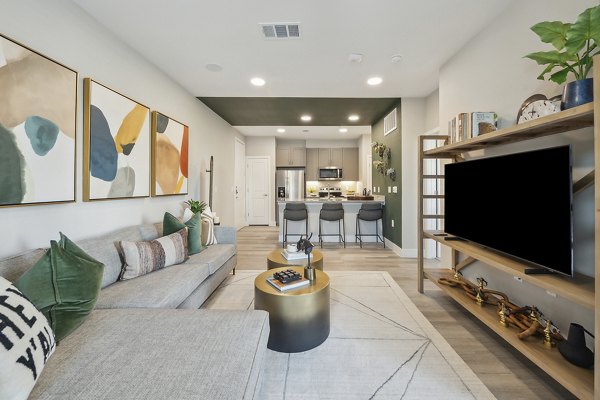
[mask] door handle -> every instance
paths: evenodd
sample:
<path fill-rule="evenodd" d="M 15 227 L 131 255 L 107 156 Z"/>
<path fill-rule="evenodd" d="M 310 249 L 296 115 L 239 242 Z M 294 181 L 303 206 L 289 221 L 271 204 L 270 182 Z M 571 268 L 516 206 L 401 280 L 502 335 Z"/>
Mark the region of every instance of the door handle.
<path fill-rule="evenodd" d="M 268 195 L 269 194 L 264 194 L 264 197 L 267 197 Z"/>

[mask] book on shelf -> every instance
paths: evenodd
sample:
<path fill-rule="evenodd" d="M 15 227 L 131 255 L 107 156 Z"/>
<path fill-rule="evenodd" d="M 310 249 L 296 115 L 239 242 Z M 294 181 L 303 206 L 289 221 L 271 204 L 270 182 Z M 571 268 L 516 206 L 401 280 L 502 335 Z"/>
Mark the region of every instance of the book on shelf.
<path fill-rule="evenodd" d="M 304 260 L 308 258 L 308 255 L 303 252 L 288 252 L 287 249 L 282 249 L 281 253 L 284 258 L 288 260 Z"/>
<path fill-rule="evenodd" d="M 471 137 L 477 137 L 483 134 L 491 132 L 497 130 L 497 120 L 498 118 L 496 112 L 472 112 L 471 115 Z"/>
<path fill-rule="evenodd" d="M 287 291 L 303 287 L 309 285 L 310 281 L 303 277 L 301 279 L 297 280 L 287 283 L 283 283 L 271 276 L 266 279 L 268 283 L 280 291 Z"/>
<path fill-rule="evenodd" d="M 493 112 L 471 112 L 469 113 L 459 113 L 452 119 L 448 123 L 449 144 L 456 143 L 479 136 L 483 134 L 497 130 L 497 114 Z"/>

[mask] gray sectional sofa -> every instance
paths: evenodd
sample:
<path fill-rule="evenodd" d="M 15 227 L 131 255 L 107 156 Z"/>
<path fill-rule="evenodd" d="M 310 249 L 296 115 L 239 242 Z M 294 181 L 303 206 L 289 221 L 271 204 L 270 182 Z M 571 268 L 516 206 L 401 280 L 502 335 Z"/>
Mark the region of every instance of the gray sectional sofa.
<path fill-rule="evenodd" d="M 191 257 L 185 263 L 166 268 L 132 280 L 118 281 L 122 264 L 116 244 L 122 240 L 136 241 L 151 240 L 162 235 L 161 224 L 147 224 L 125 228 L 103 236 L 77 242 L 78 246 L 105 265 L 101 292 L 95 309 L 81 327 L 60 343 L 46 365 L 29 399 L 252 399 L 256 397 L 260 384 L 269 330 L 268 314 L 262 311 L 241 311 L 197 310 L 202 304 L 236 266 L 236 237 L 234 227 L 215 227 L 215 235 L 218 243 Z M 0 261 L 0 275 L 13 282 L 17 279 L 44 254 L 45 249 L 37 249 Z"/>

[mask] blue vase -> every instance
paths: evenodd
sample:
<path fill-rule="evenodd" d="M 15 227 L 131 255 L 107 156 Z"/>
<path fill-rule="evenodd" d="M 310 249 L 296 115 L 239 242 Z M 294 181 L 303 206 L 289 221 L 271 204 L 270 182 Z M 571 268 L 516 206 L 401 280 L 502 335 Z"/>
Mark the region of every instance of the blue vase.
<path fill-rule="evenodd" d="M 591 77 L 586 79 L 574 81 L 566 84 L 563 94 L 561 107 L 563 110 L 575 107 L 593 101 L 593 80 Z"/>

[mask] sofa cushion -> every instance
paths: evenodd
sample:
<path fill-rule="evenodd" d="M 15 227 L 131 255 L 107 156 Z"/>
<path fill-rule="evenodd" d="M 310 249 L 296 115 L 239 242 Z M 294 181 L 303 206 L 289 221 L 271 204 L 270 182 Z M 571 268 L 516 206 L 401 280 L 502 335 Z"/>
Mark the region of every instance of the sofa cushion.
<path fill-rule="evenodd" d="M 126 241 L 120 242 L 124 257 L 124 266 L 122 274 L 120 278 L 124 280 L 139 277 L 166 267 L 184 262 L 188 257 L 188 248 L 187 244 L 188 230 L 185 226 L 184 228 L 174 233 L 149 241 L 132 242 Z"/>
<path fill-rule="evenodd" d="M 33 304 L 41 311 L 48 320 L 56 337 L 56 341 L 60 341 L 75 330 L 83 322 L 94 307 L 98 296 L 103 275 L 104 265 L 93 259 L 61 233 L 61 242 L 51 241 L 51 247 L 41 259 L 20 278 L 15 282 L 15 286 L 30 299 Z"/>
<path fill-rule="evenodd" d="M 166 211 L 163 218 L 163 233 L 166 235 L 176 232 L 186 227 L 188 228 L 188 251 L 190 255 L 201 252 L 204 248 L 202 241 L 202 223 L 200 214 L 196 214 L 194 215 L 184 223 L 176 217 Z"/>
<path fill-rule="evenodd" d="M 209 268 L 207 264 L 193 264 L 188 261 L 187 263 L 170 267 L 130 280 L 116 282 L 101 291 L 95 308 L 177 308 L 209 275 Z"/>
<path fill-rule="evenodd" d="M 56 349 L 54 335 L 46 319 L 23 294 L 7 280 L 0 276 L 0 399 L 26 400 L 48 359 Z"/>
<path fill-rule="evenodd" d="M 13 283 L 18 279 L 46 253 L 46 249 L 35 249 L 7 258 L 0 260 L 0 275 Z"/>
<path fill-rule="evenodd" d="M 123 310 L 95 310 L 79 330 L 62 342 L 49 362 L 30 396 L 30 400 L 39 399 L 77 400 L 82 399 L 126 399 L 130 400 L 169 399 L 251 399 L 256 388 L 257 372 L 262 370 L 268 332 L 268 314 L 261 311 L 171 310 L 127 309 Z"/>
<path fill-rule="evenodd" d="M 139 226 L 131 226 L 94 238 L 81 241 L 77 241 L 77 245 L 92 257 L 101 262 L 105 265 L 103 279 L 101 287 L 103 288 L 117 281 L 123 265 L 120 252 L 119 242 L 123 240 L 132 241 L 140 241 L 144 240 L 140 231 Z"/>
<path fill-rule="evenodd" d="M 201 253 L 190 256 L 189 262 L 196 263 L 204 263 L 208 264 L 210 274 L 213 274 L 217 270 L 236 253 L 236 246 L 231 244 L 215 244 L 209 246 L 204 250 Z"/>

